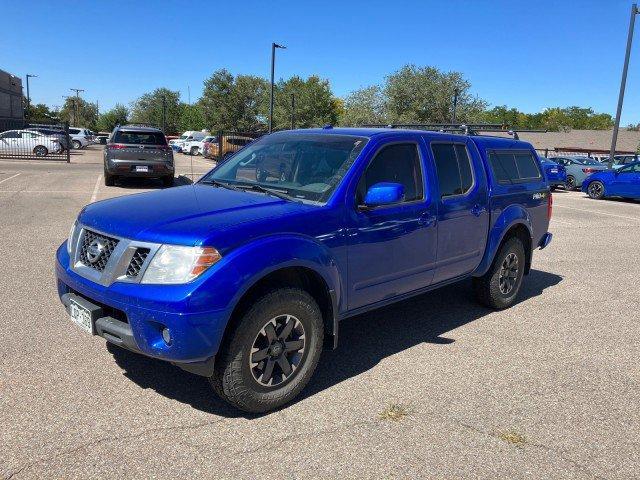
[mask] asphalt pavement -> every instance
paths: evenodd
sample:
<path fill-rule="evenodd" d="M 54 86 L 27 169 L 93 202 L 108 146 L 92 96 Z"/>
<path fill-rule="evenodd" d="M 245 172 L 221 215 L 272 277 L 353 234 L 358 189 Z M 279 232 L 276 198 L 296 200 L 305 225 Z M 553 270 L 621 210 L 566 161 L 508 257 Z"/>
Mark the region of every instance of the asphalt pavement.
<path fill-rule="evenodd" d="M 554 193 L 553 241 L 547 249 L 534 252 L 533 270 L 526 279 L 518 305 L 497 313 L 475 304 L 468 280 L 343 322 L 338 350 L 325 352 L 314 378 L 298 400 L 278 412 L 258 416 L 242 415 L 216 398 L 206 380 L 167 364 L 106 345 L 102 338 L 89 336 L 72 324 L 58 299 L 53 276 L 54 254 L 81 208 L 92 201 L 161 188 L 160 181 L 130 181 L 115 187 L 103 186 L 101 146 L 72 154 L 72 163 L 0 159 L 0 478 L 481 478 L 640 478 L 640 261 L 640 201 L 592 201 L 579 191 Z M 180 185 L 212 168 L 206 159 L 176 155 Z"/>

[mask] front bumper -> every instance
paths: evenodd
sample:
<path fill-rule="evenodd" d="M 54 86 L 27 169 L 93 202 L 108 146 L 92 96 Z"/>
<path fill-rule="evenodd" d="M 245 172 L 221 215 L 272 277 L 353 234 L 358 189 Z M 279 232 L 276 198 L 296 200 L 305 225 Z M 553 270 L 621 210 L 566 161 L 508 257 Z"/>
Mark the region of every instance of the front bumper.
<path fill-rule="evenodd" d="M 80 298 L 87 303 L 92 313 L 96 334 L 113 344 L 152 357 L 168 361 L 186 370 L 203 375 L 212 375 L 213 361 L 219 347 L 229 313 L 225 310 L 206 311 L 190 307 L 189 285 L 174 286 L 134 284 L 119 282 L 104 286 L 84 278 L 69 267 L 69 259 L 65 242 L 58 250 L 56 256 L 56 272 L 58 293 L 63 304 L 68 308 L 70 298 Z M 171 331 L 171 342 L 167 345 L 162 336 L 162 331 L 165 327 Z"/>
<path fill-rule="evenodd" d="M 540 240 L 538 245 L 539 249 L 543 249 L 549 245 L 552 240 L 553 235 L 549 232 L 546 232 Z"/>

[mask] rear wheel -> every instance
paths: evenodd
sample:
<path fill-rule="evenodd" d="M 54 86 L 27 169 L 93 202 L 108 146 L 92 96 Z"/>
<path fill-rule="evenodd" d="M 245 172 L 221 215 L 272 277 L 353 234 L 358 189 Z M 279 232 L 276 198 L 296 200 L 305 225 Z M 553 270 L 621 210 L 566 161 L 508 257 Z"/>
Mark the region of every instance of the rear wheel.
<path fill-rule="evenodd" d="M 571 191 L 575 190 L 576 186 L 576 181 L 574 177 L 572 176 L 567 176 L 566 183 L 566 190 Z"/>
<path fill-rule="evenodd" d="M 104 180 L 105 186 L 114 186 L 116 177 L 115 176 L 110 174 L 105 170 L 104 173 Z"/>
<path fill-rule="evenodd" d="M 473 285 L 476 296 L 479 302 L 493 309 L 504 309 L 514 304 L 522 283 L 526 258 L 523 243 L 518 237 L 512 237 L 502 245 L 490 269 L 484 276 L 473 278 Z"/>
<path fill-rule="evenodd" d="M 599 200 L 603 198 L 605 191 L 604 186 L 602 182 L 595 180 L 597 181 L 593 181 L 588 185 L 587 192 L 590 198 Z"/>
<path fill-rule="evenodd" d="M 39 145 L 34 148 L 34 154 L 39 157 L 43 157 L 47 155 L 48 155 L 48 149 L 44 146 Z"/>
<path fill-rule="evenodd" d="M 82 146 L 81 142 L 78 140 L 73 140 L 72 143 L 73 148 L 76 149 L 80 149 Z"/>
<path fill-rule="evenodd" d="M 319 361 L 323 340 L 323 322 L 320 310 L 316 302 L 306 291 L 295 288 L 280 288 L 267 293 L 255 301 L 227 336 L 216 361 L 214 374 L 209 380 L 216 392 L 225 400 L 237 408 L 249 412 L 264 412 L 278 408 L 296 397 L 309 381 Z"/>
<path fill-rule="evenodd" d="M 174 179 L 173 175 L 169 175 L 162 178 L 162 182 L 164 187 L 169 187 L 173 186 L 174 180 Z"/>

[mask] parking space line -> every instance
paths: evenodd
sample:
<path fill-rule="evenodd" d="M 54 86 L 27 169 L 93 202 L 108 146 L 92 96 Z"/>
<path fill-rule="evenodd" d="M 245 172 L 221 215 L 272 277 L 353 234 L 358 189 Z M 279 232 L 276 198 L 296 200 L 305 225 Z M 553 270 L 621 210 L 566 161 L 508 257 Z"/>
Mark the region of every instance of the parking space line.
<path fill-rule="evenodd" d="M 572 207 L 561 205 L 554 204 L 554 208 L 563 208 L 589 213 L 593 213 L 601 215 L 614 217 L 636 221 L 640 221 L 640 218 L 620 215 L 602 212 L 601 211 L 584 209 Z"/>
<path fill-rule="evenodd" d="M 100 174 L 98 178 L 97 179 L 90 201 L 90 203 L 91 203 L 95 202 L 97 197 L 101 180 L 102 180 L 103 174 Z"/>
<path fill-rule="evenodd" d="M 20 175 L 22 173 L 17 173 L 13 175 L 2 180 L 0 180 L 0 184 L 1 184 L 7 181 Z"/>

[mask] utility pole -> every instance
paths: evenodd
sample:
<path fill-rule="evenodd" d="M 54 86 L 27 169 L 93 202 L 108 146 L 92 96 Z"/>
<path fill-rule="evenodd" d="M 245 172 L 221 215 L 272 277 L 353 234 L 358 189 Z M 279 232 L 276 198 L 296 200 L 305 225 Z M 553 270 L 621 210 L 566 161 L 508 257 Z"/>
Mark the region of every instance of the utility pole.
<path fill-rule="evenodd" d="M 30 119 L 30 96 L 29 79 L 37 77 L 37 75 L 29 74 L 27 74 L 26 77 L 27 100 L 27 114 Z"/>
<path fill-rule="evenodd" d="M 635 17 L 639 12 L 636 4 L 634 3 L 631 8 L 631 12 L 630 19 L 625 57 L 619 94 L 616 116 L 612 137 L 612 141 L 608 166 L 611 169 L 613 165 L 619 127 L 625 91 L 628 67 L 632 44 L 635 21 Z"/>
<path fill-rule="evenodd" d="M 74 118 L 75 122 L 73 123 L 77 123 L 78 121 L 79 100 L 79 93 L 86 91 L 83 89 L 71 88 L 69 89 L 76 92 L 76 101 L 74 101 L 74 112 L 75 110 Z"/>
<path fill-rule="evenodd" d="M 295 94 L 293 93 L 291 93 L 291 128 L 292 130 L 295 129 Z"/>
<path fill-rule="evenodd" d="M 273 124 L 274 94 L 274 83 L 275 61 L 275 50 L 278 48 L 282 49 L 286 49 L 287 47 L 272 42 L 271 63 L 271 74 L 270 97 L 270 104 L 269 115 L 268 132 L 270 133 L 272 132 Z"/>
<path fill-rule="evenodd" d="M 454 90 L 453 109 L 452 118 L 451 123 L 454 124 L 456 123 L 456 116 L 457 104 L 459 92 L 457 86 Z"/>

